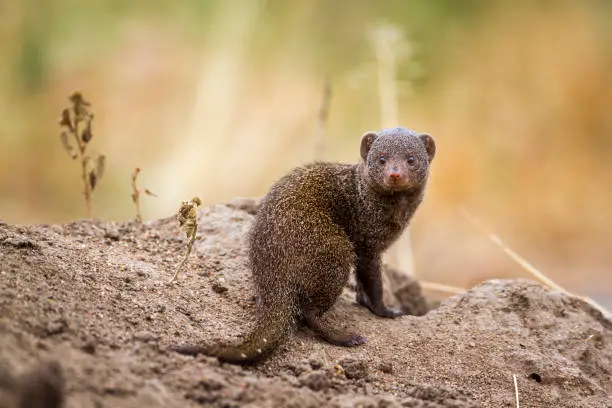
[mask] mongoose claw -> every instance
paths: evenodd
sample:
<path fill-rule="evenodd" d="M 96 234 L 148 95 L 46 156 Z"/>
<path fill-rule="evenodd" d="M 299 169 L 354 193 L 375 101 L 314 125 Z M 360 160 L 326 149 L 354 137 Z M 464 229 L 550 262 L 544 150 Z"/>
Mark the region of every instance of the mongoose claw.
<path fill-rule="evenodd" d="M 360 345 L 367 343 L 367 339 L 364 337 L 360 335 L 356 334 L 352 334 L 346 343 L 346 346 L 351 347 L 357 346 Z"/>

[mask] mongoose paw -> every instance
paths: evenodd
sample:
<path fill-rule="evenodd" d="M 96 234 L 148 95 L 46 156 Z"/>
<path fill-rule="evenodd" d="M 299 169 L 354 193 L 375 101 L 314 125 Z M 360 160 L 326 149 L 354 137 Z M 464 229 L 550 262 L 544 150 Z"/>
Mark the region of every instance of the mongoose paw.
<path fill-rule="evenodd" d="M 405 314 L 404 312 L 400 310 L 392 309 L 385 307 L 381 307 L 377 308 L 372 308 L 371 311 L 376 315 L 380 317 L 393 318 L 401 316 Z"/>
<path fill-rule="evenodd" d="M 327 338 L 326 340 L 332 344 L 344 347 L 353 347 L 361 345 L 366 343 L 368 339 L 358 334 L 353 333 L 347 334 L 341 337 Z"/>
<path fill-rule="evenodd" d="M 346 344 L 347 347 L 352 347 L 360 345 L 367 343 L 367 339 L 364 337 L 360 335 L 356 334 L 351 334 L 348 338 Z"/>

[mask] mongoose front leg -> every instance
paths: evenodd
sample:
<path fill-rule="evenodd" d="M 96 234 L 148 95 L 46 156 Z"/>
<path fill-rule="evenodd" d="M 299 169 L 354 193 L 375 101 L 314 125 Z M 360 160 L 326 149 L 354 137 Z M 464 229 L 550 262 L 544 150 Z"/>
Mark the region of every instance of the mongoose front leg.
<path fill-rule="evenodd" d="M 366 307 L 376 315 L 382 317 L 396 317 L 405 314 L 401 311 L 392 309 L 386 307 L 383 301 L 382 273 L 381 268 L 382 263 L 380 255 L 373 256 L 366 253 L 359 254 L 356 271 L 357 273 L 357 294 L 356 299 L 358 303 Z"/>

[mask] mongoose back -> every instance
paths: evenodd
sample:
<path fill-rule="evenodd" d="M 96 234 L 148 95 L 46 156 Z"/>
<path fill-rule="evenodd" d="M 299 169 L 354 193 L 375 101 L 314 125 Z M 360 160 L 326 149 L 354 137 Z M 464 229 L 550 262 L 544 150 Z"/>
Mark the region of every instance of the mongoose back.
<path fill-rule="evenodd" d="M 346 284 L 352 269 L 357 273 L 357 301 L 376 315 L 383 317 L 396 317 L 403 313 L 386 307 L 382 299 L 381 255 L 399 236 L 408 224 L 423 198 L 431 163 L 435 155 L 435 142 L 431 136 L 403 128 L 394 128 L 364 134 L 361 139 L 360 160 L 356 165 L 318 162 L 297 168 L 280 179 L 263 199 L 249 234 L 249 260 L 255 286 L 260 299 L 257 324 L 240 345 L 179 345 L 171 348 L 182 354 L 203 354 L 215 356 L 222 362 L 246 365 L 263 361 L 282 341 L 297 320 L 301 321 L 326 341 L 339 346 L 357 346 L 367 341 L 359 334 L 344 332 L 336 327 L 324 315 L 336 302 Z"/>

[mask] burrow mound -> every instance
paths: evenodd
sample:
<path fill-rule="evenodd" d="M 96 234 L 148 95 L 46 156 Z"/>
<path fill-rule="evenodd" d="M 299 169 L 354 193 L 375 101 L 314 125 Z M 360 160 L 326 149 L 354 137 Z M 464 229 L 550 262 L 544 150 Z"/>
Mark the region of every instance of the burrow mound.
<path fill-rule="evenodd" d="M 246 262 L 245 236 L 256 210 L 256 201 L 245 199 L 201 210 L 198 243 L 177 283 L 167 284 L 186 247 L 174 217 L 146 223 L 77 222 L 63 225 L 0 226 L 0 407 L 17 407 L 20 399 L 30 398 L 37 407 L 55 407 L 65 401 L 65 407 L 180 407 L 203 406 L 234 407 L 514 407 L 515 394 L 513 378 L 516 374 L 521 406 L 590 407 L 612 407 L 612 323 L 583 301 L 549 290 L 529 280 L 490 281 L 445 301 L 435 309 L 422 297 L 417 283 L 390 269 L 386 274 L 386 300 L 416 315 L 382 320 L 355 304 L 351 283 L 333 312 L 339 323 L 364 335 L 369 343 L 349 350 L 322 342 L 305 329 L 296 330 L 266 363 L 250 369 L 221 364 L 209 357 L 190 358 L 166 351 L 170 344 L 214 339 L 237 340 L 254 324 L 255 299 Z"/>

